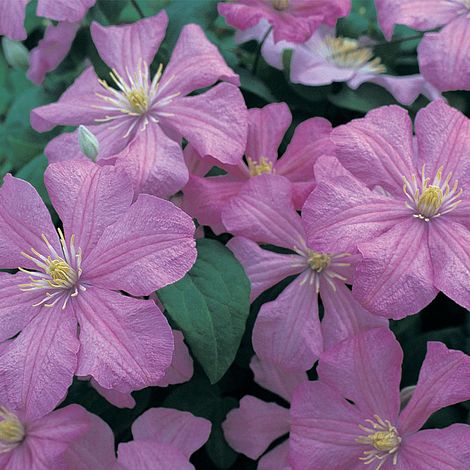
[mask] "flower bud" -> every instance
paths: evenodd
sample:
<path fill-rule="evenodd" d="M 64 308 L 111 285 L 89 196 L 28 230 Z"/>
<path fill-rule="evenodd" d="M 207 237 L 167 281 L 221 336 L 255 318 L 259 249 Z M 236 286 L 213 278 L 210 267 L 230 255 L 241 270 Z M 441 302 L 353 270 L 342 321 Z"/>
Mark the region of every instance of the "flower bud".
<path fill-rule="evenodd" d="M 28 50 L 21 42 L 13 41 L 6 37 L 2 37 L 2 46 L 4 55 L 7 62 L 11 67 L 16 68 L 27 68 L 29 65 L 29 54 Z"/>
<path fill-rule="evenodd" d="M 95 161 L 99 151 L 99 143 L 97 137 L 86 127 L 80 124 L 78 131 L 78 139 L 80 148 L 83 154 L 89 158 L 93 161 Z"/>

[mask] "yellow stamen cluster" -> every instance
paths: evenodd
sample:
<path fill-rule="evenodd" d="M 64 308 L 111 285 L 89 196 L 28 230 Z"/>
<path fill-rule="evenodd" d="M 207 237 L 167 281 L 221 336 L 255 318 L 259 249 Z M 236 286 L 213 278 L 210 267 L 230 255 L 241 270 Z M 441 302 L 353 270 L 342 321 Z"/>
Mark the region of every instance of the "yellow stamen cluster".
<path fill-rule="evenodd" d="M 273 8 L 279 11 L 281 11 L 286 10 L 289 6 L 289 0 L 271 0 L 271 1 Z"/>
<path fill-rule="evenodd" d="M 5 408 L 0 406 L 0 453 L 7 452 L 15 447 L 24 440 L 25 433 L 24 427 L 17 416 L 10 412 Z"/>
<path fill-rule="evenodd" d="M 131 107 L 135 112 L 140 114 L 145 112 L 148 108 L 148 98 L 145 91 L 142 87 L 138 87 L 140 88 L 133 89 L 125 95 L 127 98 Z"/>
<path fill-rule="evenodd" d="M 370 419 L 366 420 L 368 426 L 360 425 L 358 427 L 368 435 L 356 437 L 356 442 L 360 444 L 365 444 L 374 448 L 363 452 L 364 456 L 359 458 L 366 466 L 376 461 L 377 465 L 376 470 L 378 470 L 385 464 L 387 457 L 391 456 L 393 465 L 396 465 L 398 457 L 397 452 L 401 442 L 401 438 L 398 434 L 396 427 L 392 425 L 389 420 L 384 420 L 377 415 L 374 415 L 374 420 Z"/>
<path fill-rule="evenodd" d="M 250 176 L 258 176 L 262 174 L 269 174 L 273 173 L 273 163 L 265 157 L 260 157 L 258 164 L 251 158 L 247 157 L 248 166 L 249 170 Z"/>
<path fill-rule="evenodd" d="M 344 68 L 360 68 L 367 65 L 369 70 L 376 73 L 386 73 L 386 68 L 381 62 L 380 58 L 374 58 L 374 56 L 371 48 L 360 46 L 358 41 L 354 39 L 339 37 L 328 37 L 324 39 L 329 51 L 329 59 L 339 67 Z"/>
<path fill-rule="evenodd" d="M 308 259 L 308 263 L 311 269 L 319 273 L 326 269 L 330 265 L 331 259 L 330 255 L 324 253 L 312 252 Z"/>

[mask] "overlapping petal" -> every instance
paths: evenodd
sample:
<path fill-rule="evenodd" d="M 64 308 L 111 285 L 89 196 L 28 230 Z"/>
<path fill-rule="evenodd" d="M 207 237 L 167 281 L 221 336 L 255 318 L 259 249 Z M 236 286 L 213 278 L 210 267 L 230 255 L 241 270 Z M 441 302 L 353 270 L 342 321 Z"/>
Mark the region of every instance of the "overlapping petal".
<path fill-rule="evenodd" d="M 27 38 L 27 33 L 23 25 L 25 18 L 25 9 L 29 0 L 19 0 L 15 1 L 7 0 L 0 0 L 0 35 L 4 35 L 13 40 L 21 41 Z"/>
<path fill-rule="evenodd" d="M 67 0 L 38 0 L 37 15 L 52 19 L 58 21 L 66 21 L 71 22 L 80 21 L 85 15 L 88 9 L 92 7 L 96 2 L 96 0 L 75 0 L 71 2 Z"/>

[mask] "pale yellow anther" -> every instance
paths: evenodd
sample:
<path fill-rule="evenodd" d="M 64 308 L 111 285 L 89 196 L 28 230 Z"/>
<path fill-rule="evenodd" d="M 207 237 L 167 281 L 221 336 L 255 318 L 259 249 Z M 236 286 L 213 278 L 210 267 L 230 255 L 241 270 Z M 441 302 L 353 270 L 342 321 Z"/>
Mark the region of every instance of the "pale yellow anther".
<path fill-rule="evenodd" d="M 443 198 L 443 193 L 440 187 L 431 185 L 425 188 L 422 193 L 419 197 L 417 205 L 417 209 L 419 213 L 423 216 L 427 217 L 431 217 L 437 213 L 442 204 Z"/>
<path fill-rule="evenodd" d="M 136 89 L 133 89 L 125 95 L 127 98 L 131 107 L 135 112 L 140 114 L 145 112 L 148 108 L 148 97 L 144 89 L 140 88 Z"/>
<path fill-rule="evenodd" d="M 5 407 L 0 407 L 0 453 L 12 449 L 23 440 L 25 435 L 25 431 L 23 426 L 17 416 L 10 412 Z"/>
<path fill-rule="evenodd" d="M 401 438 L 397 434 L 395 430 L 390 431 L 379 431 L 373 434 L 368 436 L 372 444 L 375 449 L 388 452 L 393 450 L 397 448 L 401 441 Z"/>
<path fill-rule="evenodd" d="M 262 174 L 269 174 L 273 173 L 273 165 L 271 161 L 264 157 L 260 158 L 258 163 L 251 159 L 252 158 L 247 157 L 248 166 L 249 170 L 250 176 L 258 176 Z"/>
<path fill-rule="evenodd" d="M 53 280 L 57 284 L 63 284 L 67 283 L 69 279 L 69 275 L 72 269 L 62 258 L 56 259 L 52 259 L 49 255 L 48 260 L 49 265 L 47 270 Z"/>
<path fill-rule="evenodd" d="M 286 10 L 289 6 L 289 0 L 271 0 L 271 1 L 273 8 L 279 11 L 281 11 Z"/>
<path fill-rule="evenodd" d="M 320 253 L 312 251 L 308 259 L 308 263 L 311 269 L 318 272 L 321 272 L 329 266 L 331 261 L 331 256 L 325 253 Z"/>

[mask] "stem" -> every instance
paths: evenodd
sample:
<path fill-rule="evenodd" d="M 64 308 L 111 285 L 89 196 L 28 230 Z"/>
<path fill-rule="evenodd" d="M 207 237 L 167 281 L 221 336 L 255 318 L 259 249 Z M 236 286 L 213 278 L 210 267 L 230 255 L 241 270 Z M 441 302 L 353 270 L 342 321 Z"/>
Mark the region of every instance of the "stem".
<path fill-rule="evenodd" d="M 387 41 L 379 43 L 374 44 L 373 46 L 374 48 L 378 47 L 391 45 L 395 44 L 399 44 L 408 41 L 422 38 L 424 34 L 420 33 L 418 34 L 394 40 L 387 42 Z"/>
<path fill-rule="evenodd" d="M 252 72 L 253 75 L 256 75 L 258 64 L 261 53 L 261 49 L 268 36 L 272 30 L 272 26 L 270 26 L 262 38 L 257 47 L 255 58 L 253 63 Z"/>
<path fill-rule="evenodd" d="M 141 17 L 142 19 L 145 18 L 145 14 L 144 13 L 139 5 L 136 0 L 130 0 L 130 1 L 134 8 L 138 13 Z"/>

